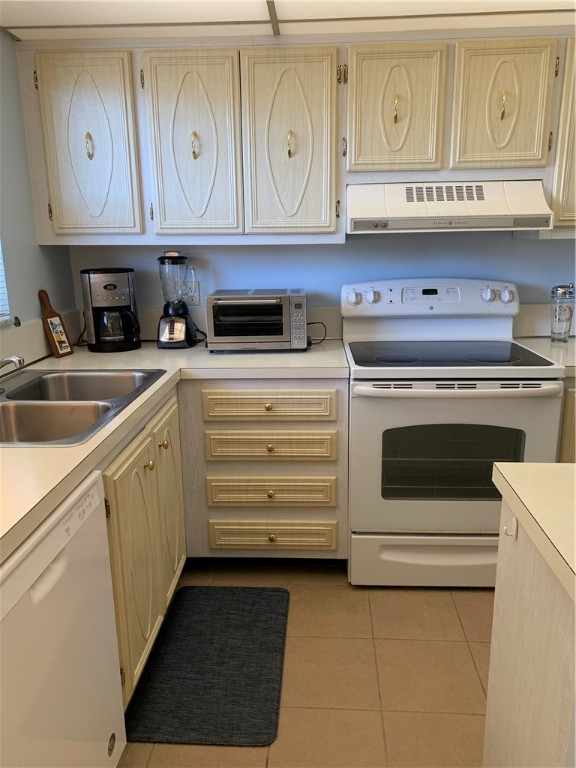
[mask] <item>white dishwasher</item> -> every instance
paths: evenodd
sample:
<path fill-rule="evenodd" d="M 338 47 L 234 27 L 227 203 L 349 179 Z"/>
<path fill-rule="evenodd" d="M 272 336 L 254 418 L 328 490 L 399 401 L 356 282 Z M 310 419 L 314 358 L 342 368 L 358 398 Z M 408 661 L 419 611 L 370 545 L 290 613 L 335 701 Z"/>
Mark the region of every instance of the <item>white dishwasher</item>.
<path fill-rule="evenodd" d="M 117 765 L 126 743 L 109 554 L 105 519 L 104 492 L 101 474 L 95 471 L 75 490 L 0 568 L 0 765 L 4 768 L 100 768 Z"/>

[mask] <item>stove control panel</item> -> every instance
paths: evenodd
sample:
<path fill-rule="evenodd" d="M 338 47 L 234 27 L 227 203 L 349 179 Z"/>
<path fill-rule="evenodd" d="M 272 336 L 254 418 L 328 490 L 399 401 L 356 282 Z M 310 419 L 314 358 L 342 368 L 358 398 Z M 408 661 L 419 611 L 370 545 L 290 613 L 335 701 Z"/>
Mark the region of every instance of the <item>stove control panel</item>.
<path fill-rule="evenodd" d="M 516 284 L 494 280 L 460 278 L 405 278 L 356 283 L 342 286 L 341 295 L 341 313 L 344 318 L 366 317 L 479 316 L 493 316 L 514 317 L 520 309 Z"/>

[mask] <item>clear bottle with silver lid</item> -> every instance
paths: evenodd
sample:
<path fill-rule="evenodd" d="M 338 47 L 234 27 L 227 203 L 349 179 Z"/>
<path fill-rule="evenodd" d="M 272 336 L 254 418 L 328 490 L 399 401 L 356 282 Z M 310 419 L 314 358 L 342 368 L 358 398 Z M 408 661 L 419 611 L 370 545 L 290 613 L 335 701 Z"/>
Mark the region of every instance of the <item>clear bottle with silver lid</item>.
<path fill-rule="evenodd" d="M 575 298 L 574 287 L 574 283 L 569 284 L 554 286 L 551 291 L 551 339 L 555 342 L 567 342 L 569 337 L 574 310 Z"/>

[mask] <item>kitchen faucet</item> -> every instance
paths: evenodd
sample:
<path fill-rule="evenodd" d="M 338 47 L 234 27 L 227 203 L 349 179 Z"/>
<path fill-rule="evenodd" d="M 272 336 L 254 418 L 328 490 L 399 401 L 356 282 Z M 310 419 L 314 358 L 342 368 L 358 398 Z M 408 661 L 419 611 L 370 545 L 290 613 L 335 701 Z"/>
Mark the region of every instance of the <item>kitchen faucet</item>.
<path fill-rule="evenodd" d="M 8 365 L 13 364 L 16 369 L 22 368 L 25 363 L 24 358 L 20 356 L 15 355 L 0 360 L 0 369 Z"/>

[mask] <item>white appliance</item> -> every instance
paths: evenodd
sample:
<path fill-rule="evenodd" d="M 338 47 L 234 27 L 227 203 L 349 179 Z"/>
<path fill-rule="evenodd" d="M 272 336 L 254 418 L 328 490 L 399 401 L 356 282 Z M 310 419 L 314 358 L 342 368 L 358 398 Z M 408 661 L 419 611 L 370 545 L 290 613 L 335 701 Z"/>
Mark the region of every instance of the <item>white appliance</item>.
<path fill-rule="evenodd" d="M 103 768 L 117 765 L 126 742 L 103 492 L 101 473 L 93 472 L 76 490 L 0 567 L 0 765 L 6 768 Z"/>
<path fill-rule="evenodd" d="M 495 230 L 534 230 L 551 229 L 553 225 L 553 215 L 545 200 L 542 181 L 538 180 L 518 181 L 431 182 L 421 183 L 360 184 L 347 186 L 347 233 L 374 233 L 412 231 Z"/>
<path fill-rule="evenodd" d="M 345 285 L 342 290 L 343 339 L 351 371 L 350 396 L 350 503 L 351 547 L 348 576 L 354 585 L 494 586 L 501 498 L 491 479 L 493 461 L 554 462 L 557 457 L 564 368 L 512 341 L 512 320 L 519 308 L 517 285 L 497 281 L 444 278 L 407 279 Z"/>

